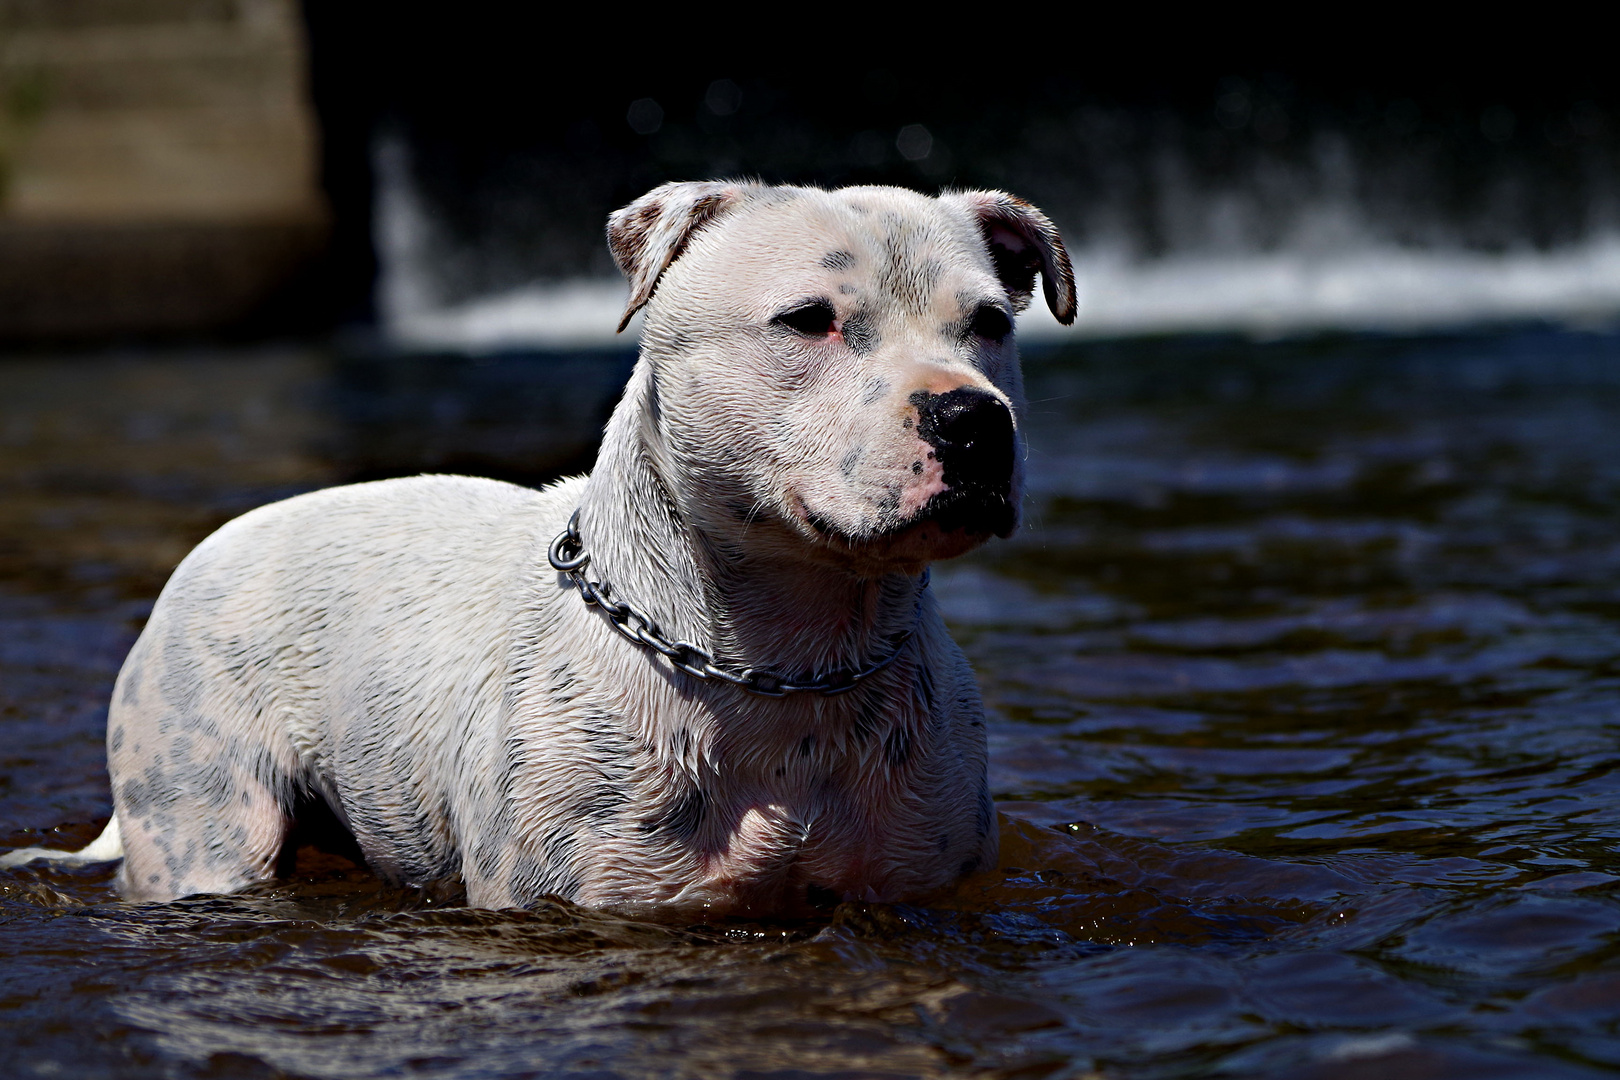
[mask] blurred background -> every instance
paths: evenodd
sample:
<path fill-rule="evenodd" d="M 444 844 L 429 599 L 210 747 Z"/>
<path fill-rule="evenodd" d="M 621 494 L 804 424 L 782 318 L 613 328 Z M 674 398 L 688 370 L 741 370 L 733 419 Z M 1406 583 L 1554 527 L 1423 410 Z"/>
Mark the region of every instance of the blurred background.
<path fill-rule="evenodd" d="M 287 0 L 0 0 L 0 339 L 34 342 L 227 333 L 262 337 L 368 326 L 403 347 L 481 350 L 609 344 L 619 286 L 601 237 L 605 214 L 663 180 L 740 175 L 781 182 L 1008 188 L 1046 208 L 1067 236 L 1082 282 L 1081 337 L 1228 329 L 1266 334 L 1332 329 L 1425 329 L 1493 319 L 1603 320 L 1620 308 L 1620 136 L 1609 64 L 1579 59 L 1596 42 L 1575 23 L 1526 27 L 1518 39 L 1490 49 L 1466 38 L 1479 26 L 1321 27 L 1285 49 L 1266 42 L 1276 25 L 1046 26 L 1060 60 L 1009 37 L 999 57 L 966 56 L 957 39 L 905 36 L 905 46 L 783 61 L 789 41 L 687 55 L 644 31 L 629 51 L 594 30 L 569 31 L 549 8 L 480 2 L 439 9 Z M 1036 313 L 1024 339 L 1061 340 L 1060 330 Z"/>

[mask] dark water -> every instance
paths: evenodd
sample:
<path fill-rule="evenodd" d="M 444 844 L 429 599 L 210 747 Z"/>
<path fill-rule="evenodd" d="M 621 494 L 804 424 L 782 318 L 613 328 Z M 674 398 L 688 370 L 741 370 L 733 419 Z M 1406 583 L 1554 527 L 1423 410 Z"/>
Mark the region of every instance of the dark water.
<path fill-rule="evenodd" d="M 1620 1069 L 1620 338 L 1528 330 L 1425 340 L 1353 339 L 1267 344 L 1198 339 L 1104 345 L 1030 362 L 1032 528 L 936 574 L 936 585 L 992 705 L 993 782 L 1006 818 L 1003 867 L 931 908 L 846 904 L 824 923 L 661 926 L 559 905 L 516 914 L 439 909 L 306 851 L 296 878 L 249 895 L 146 906 L 119 903 L 103 869 L 30 869 L 0 874 L 0 1071 L 10 1076 L 381 1077 L 1578 1077 Z M 11 359 L 0 364 L 0 827 L 8 842 L 83 843 L 109 811 L 101 743 L 107 689 L 164 576 L 193 542 L 244 508 L 323 484 L 430 467 L 535 479 L 578 465 L 623 361 L 552 358 L 388 363 L 288 350 Z"/>

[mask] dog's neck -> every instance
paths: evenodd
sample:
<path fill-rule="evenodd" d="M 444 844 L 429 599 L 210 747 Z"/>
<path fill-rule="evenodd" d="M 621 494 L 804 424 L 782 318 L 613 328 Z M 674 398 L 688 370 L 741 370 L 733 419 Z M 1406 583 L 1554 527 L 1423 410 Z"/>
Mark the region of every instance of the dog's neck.
<path fill-rule="evenodd" d="M 866 579 L 832 565 L 714 543 L 683 516 L 649 444 L 653 373 L 645 360 L 637 368 L 605 432 L 603 445 L 581 502 L 579 531 L 591 561 L 586 575 L 609 586 L 611 595 L 654 620 L 667 638 L 696 644 L 727 666 L 760 668 L 790 678 L 860 667 L 889 653 L 891 638 L 909 629 L 916 619 L 918 578 L 901 573 Z"/>

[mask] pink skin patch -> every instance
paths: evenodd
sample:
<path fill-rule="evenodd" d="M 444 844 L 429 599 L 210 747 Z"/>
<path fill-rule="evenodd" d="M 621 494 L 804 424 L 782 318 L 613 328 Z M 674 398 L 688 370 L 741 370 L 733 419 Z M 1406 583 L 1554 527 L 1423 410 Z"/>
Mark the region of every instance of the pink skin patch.
<path fill-rule="evenodd" d="M 906 487 L 899 506 L 906 518 L 914 518 L 932 498 L 948 490 L 943 478 L 943 465 L 938 459 L 933 447 L 921 439 L 915 439 L 914 444 L 916 459 L 921 465 L 920 471 L 913 465 L 913 479 Z"/>
<path fill-rule="evenodd" d="M 933 522 L 925 521 L 889 534 L 882 540 L 859 541 L 863 554 L 877 554 L 875 548 L 888 551 L 898 561 L 908 563 L 953 557 L 971 549 L 990 534 L 971 534 L 961 528 L 945 531 Z M 915 521 L 932 499 L 950 489 L 944 479 L 944 468 L 933 447 L 921 438 L 913 438 L 909 444 L 911 466 L 906 471 L 904 484 L 895 507 L 899 521 Z M 829 525 L 842 524 L 843 515 L 818 513 L 814 506 L 818 500 L 801 492 L 790 492 L 787 502 L 793 516 L 823 539 L 837 547 L 848 547 L 848 539 L 829 531 Z"/>

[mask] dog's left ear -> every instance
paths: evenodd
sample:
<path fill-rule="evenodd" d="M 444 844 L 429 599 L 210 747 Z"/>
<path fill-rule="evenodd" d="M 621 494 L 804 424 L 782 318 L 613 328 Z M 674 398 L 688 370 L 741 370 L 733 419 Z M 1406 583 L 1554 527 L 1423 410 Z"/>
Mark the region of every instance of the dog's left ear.
<path fill-rule="evenodd" d="M 633 315 L 651 299 L 664 270 L 681 254 L 699 228 L 740 204 L 746 189 L 744 184 L 713 182 L 667 182 L 609 216 L 607 232 L 610 251 L 630 286 L 629 301 L 617 330 L 623 331 Z"/>
<path fill-rule="evenodd" d="M 1031 299 L 1036 272 L 1040 272 L 1046 302 L 1059 324 L 1072 324 L 1077 314 L 1076 286 L 1071 262 L 1056 227 L 1040 209 L 1021 199 L 998 191 L 951 192 L 939 198 L 964 207 L 977 220 L 998 274 L 1017 312 L 1025 311 Z"/>

